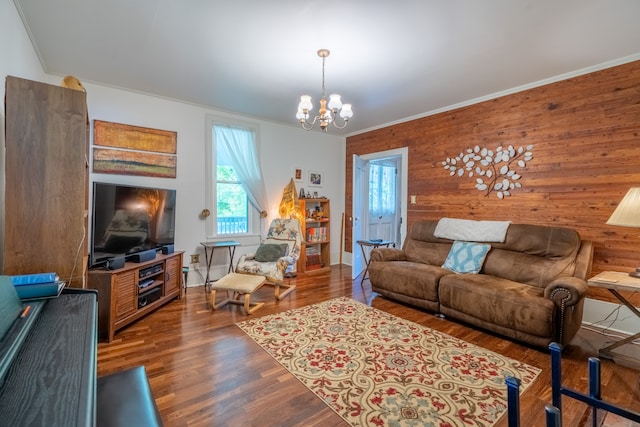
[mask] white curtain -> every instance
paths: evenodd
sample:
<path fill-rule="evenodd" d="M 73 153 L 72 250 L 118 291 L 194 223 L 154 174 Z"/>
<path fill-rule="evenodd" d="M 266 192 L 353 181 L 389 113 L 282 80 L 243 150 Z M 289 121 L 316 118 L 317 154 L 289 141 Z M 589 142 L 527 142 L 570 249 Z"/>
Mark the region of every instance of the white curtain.
<path fill-rule="evenodd" d="M 388 164 L 382 163 L 370 163 L 370 178 L 369 186 L 370 190 L 369 201 L 369 211 L 371 216 L 376 216 L 393 215 L 396 211 L 396 168 L 395 163 Z"/>
<path fill-rule="evenodd" d="M 214 124 L 215 139 L 219 153 L 224 158 L 228 159 L 230 163 L 248 195 L 249 201 L 257 210 L 261 215 L 261 227 L 264 231 L 264 219 L 266 216 L 268 204 L 267 196 L 263 181 L 257 146 L 255 139 L 255 134 L 252 130 L 244 128 L 225 126 Z"/>

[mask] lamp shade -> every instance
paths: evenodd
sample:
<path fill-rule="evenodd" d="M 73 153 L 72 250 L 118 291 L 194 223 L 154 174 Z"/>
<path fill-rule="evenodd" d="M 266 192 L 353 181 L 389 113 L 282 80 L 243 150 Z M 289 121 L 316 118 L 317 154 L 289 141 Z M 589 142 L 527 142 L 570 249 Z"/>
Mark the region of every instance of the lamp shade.
<path fill-rule="evenodd" d="M 328 105 L 329 109 L 336 111 L 342 108 L 341 96 L 338 94 L 331 94 L 330 97 Z"/>
<path fill-rule="evenodd" d="M 640 228 L 640 187 L 635 187 L 630 189 L 616 208 L 606 223 L 606 224 L 620 226 L 633 227 Z"/>
<path fill-rule="evenodd" d="M 304 112 L 305 111 L 311 111 L 312 109 L 312 104 L 311 97 L 307 95 L 302 95 L 301 98 L 298 108 Z"/>
<path fill-rule="evenodd" d="M 343 104 L 342 109 L 340 112 L 340 116 L 343 118 L 347 119 L 352 117 L 353 115 L 352 108 L 351 104 Z"/>

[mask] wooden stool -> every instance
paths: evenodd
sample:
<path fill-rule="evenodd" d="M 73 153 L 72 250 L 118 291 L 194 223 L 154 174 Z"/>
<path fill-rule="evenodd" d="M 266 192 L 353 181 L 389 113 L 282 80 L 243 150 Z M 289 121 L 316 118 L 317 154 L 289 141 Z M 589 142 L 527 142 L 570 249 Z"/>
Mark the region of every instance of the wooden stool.
<path fill-rule="evenodd" d="M 243 305 L 246 314 L 251 314 L 263 306 L 265 302 L 250 303 L 251 294 L 260 288 L 266 281 L 265 276 L 257 276 L 245 274 L 234 273 L 230 273 L 216 281 L 211 283 L 211 305 L 214 310 L 219 308 L 227 304 Z M 222 290 L 227 291 L 227 298 L 216 304 L 216 290 Z M 229 296 L 229 292 L 233 292 L 233 297 Z M 244 295 L 244 300 L 239 299 Z"/>

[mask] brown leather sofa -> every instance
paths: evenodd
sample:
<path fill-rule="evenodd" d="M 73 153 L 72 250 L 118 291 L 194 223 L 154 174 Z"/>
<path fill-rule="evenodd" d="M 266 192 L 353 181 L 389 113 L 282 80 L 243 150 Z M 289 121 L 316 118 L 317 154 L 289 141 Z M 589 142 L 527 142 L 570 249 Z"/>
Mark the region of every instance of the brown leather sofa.
<path fill-rule="evenodd" d="M 373 291 L 385 297 L 429 310 L 526 343 L 545 348 L 552 342 L 568 344 L 581 326 L 584 301 L 588 288 L 586 281 L 590 274 L 593 252 L 592 242 L 582 240 L 576 231 L 567 228 L 521 224 L 510 224 L 503 243 L 490 243 L 491 247 L 478 274 L 458 274 L 442 267 L 454 241 L 433 236 L 438 220 L 426 220 L 413 222 L 402 249 L 380 248 L 372 250 L 369 275 Z"/>

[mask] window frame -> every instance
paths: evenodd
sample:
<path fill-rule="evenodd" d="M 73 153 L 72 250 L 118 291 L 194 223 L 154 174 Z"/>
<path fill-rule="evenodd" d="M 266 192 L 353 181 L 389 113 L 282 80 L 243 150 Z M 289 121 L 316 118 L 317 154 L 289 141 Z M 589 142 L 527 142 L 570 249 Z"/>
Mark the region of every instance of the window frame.
<path fill-rule="evenodd" d="M 259 135 L 259 128 L 257 124 L 253 123 L 234 120 L 217 116 L 207 115 L 206 119 L 205 152 L 206 157 L 205 166 L 205 204 L 210 213 L 205 219 L 205 227 L 208 240 L 215 239 L 236 239 L 246 237 L 259 237 L 260 223 L 260 216 L 255 207 L 248 201 L 248 231 L 245 233 L 233 233 L 217 234 L 217 145 L 213 129 L 215 125 L 242 128 L 252 131 L 254 134 L 258 155 L 260 150 Z"/>

